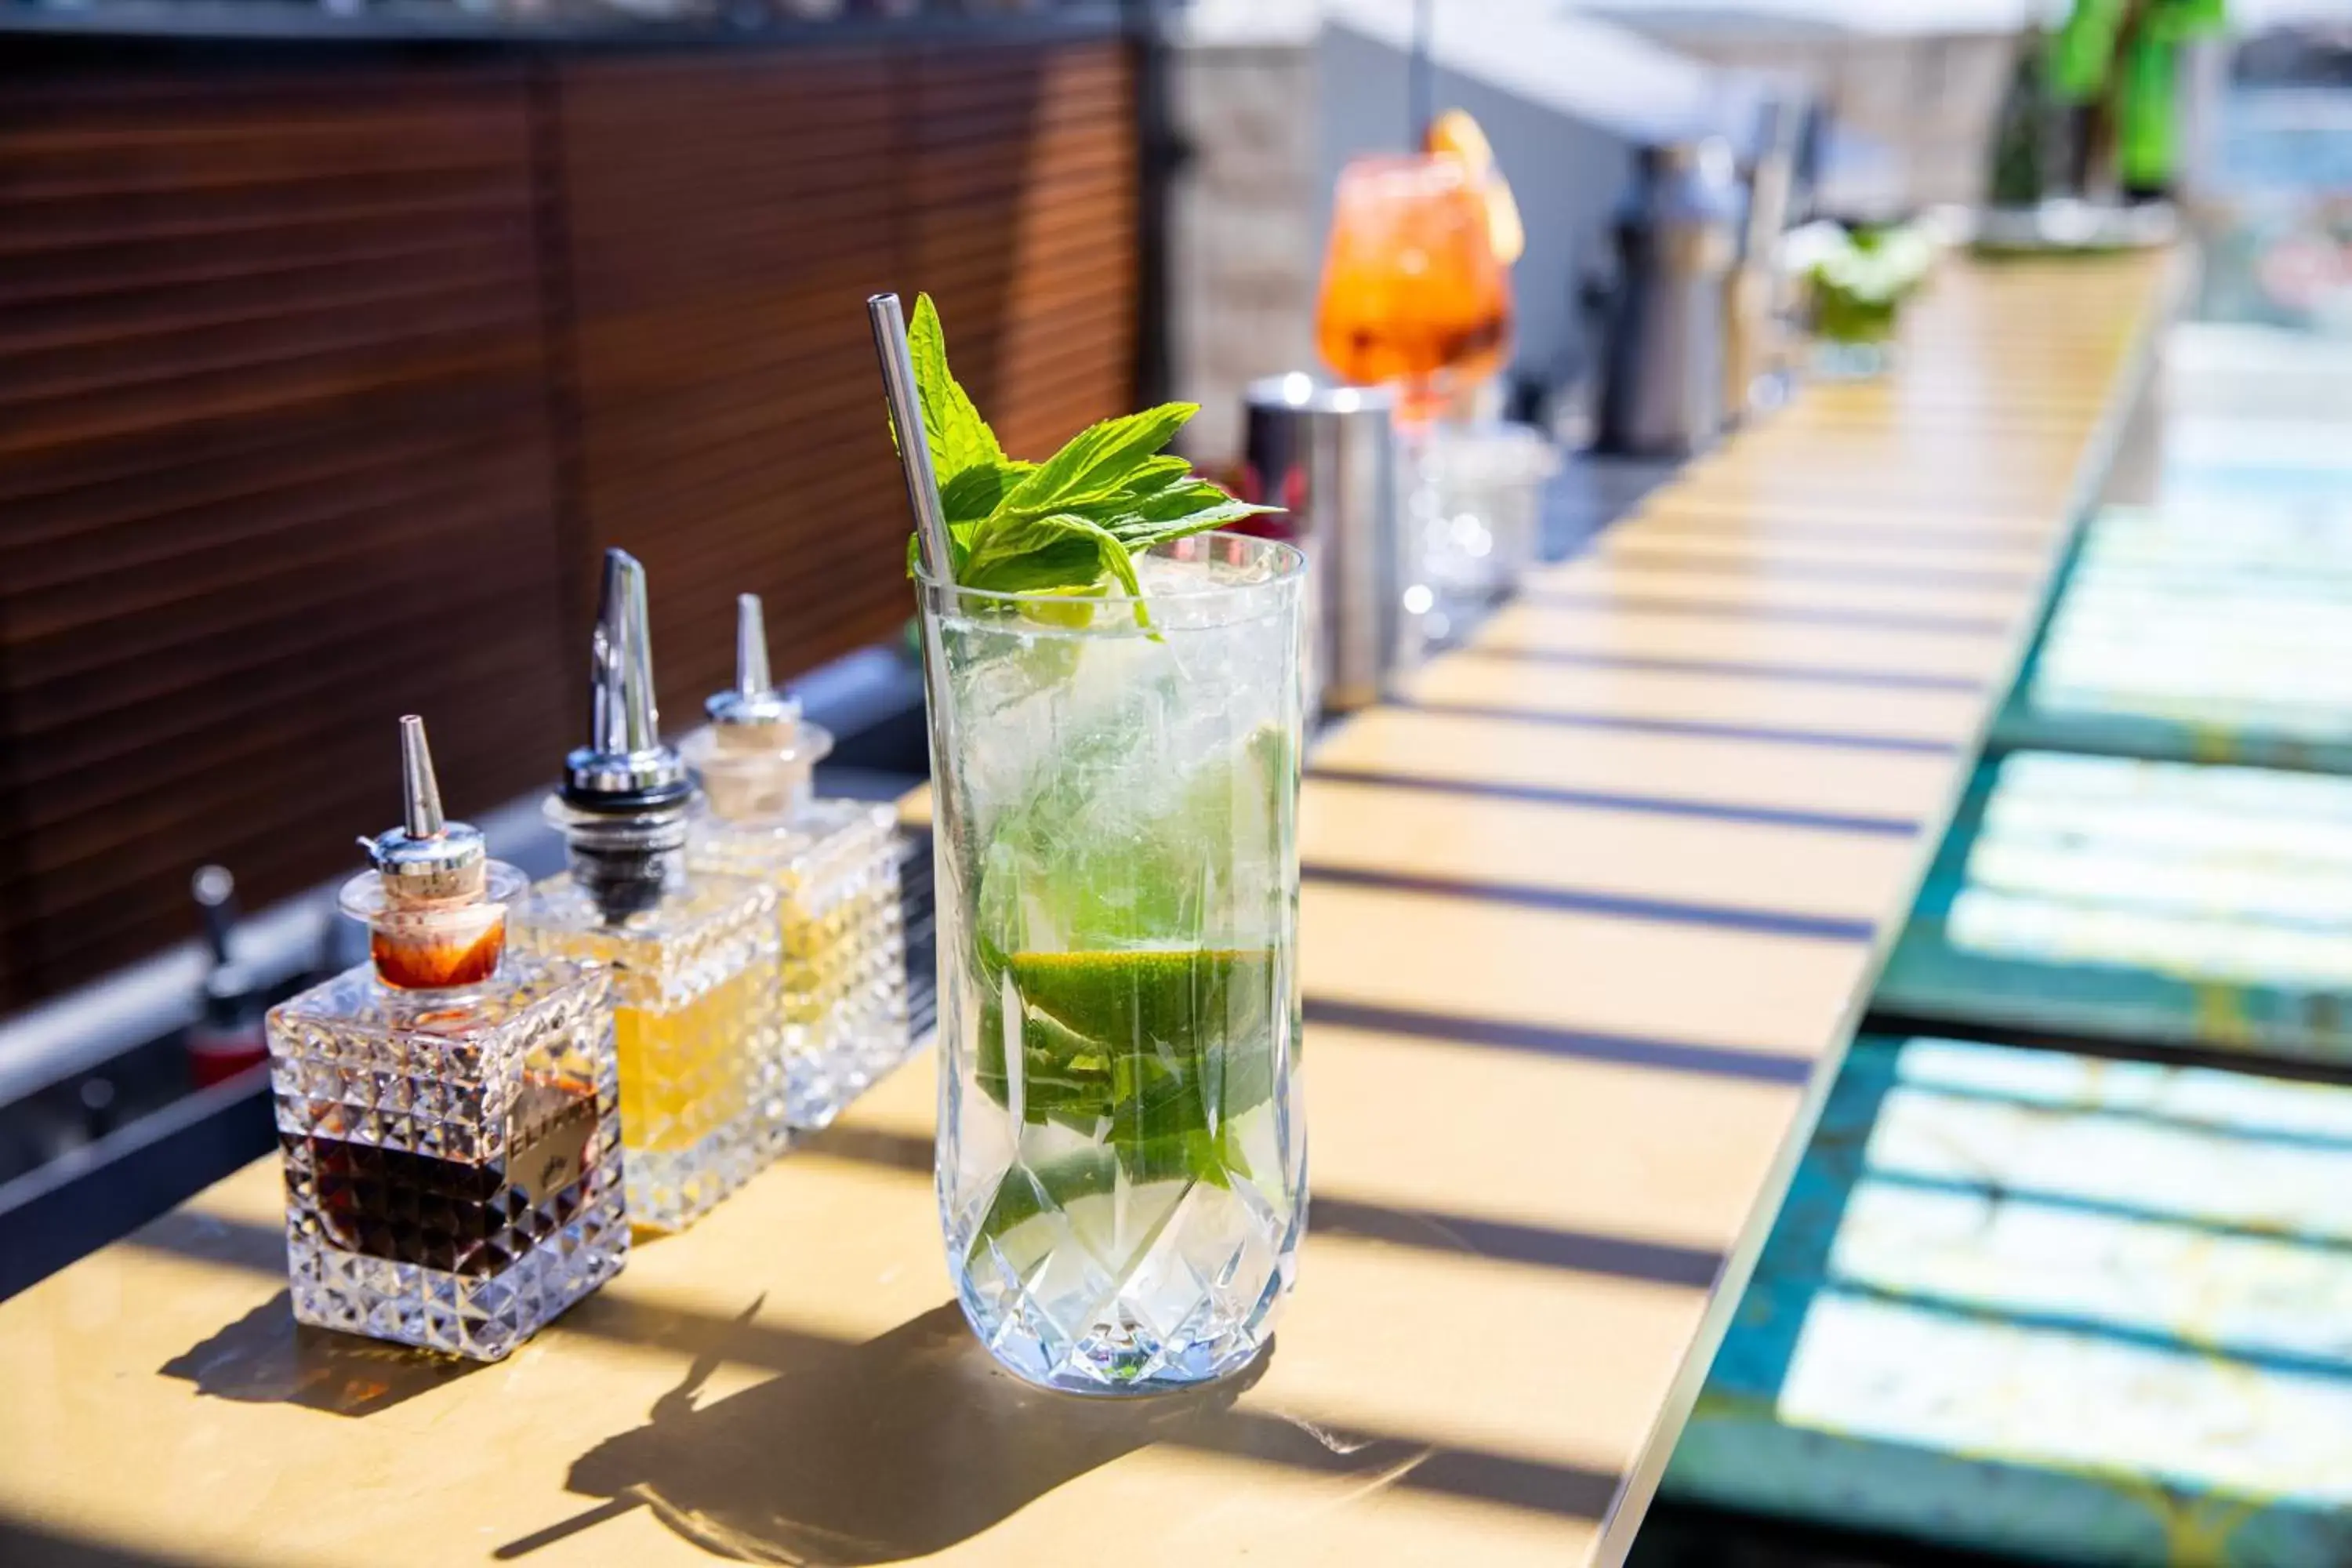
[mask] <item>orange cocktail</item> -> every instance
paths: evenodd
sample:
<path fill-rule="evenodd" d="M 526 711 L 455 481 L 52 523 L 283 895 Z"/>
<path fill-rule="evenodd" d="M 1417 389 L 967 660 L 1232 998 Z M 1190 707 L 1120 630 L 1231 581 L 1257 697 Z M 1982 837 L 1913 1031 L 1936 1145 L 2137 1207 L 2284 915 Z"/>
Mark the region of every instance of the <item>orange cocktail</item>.
<path fill-rule="evenodd" d="M 1351 383 L 1395 385 L 1407 420 L 1424 420 L 1453 395 L 1477 384 L 1499 370 L 1508 353 L 1511 307 L 1507 268 L 1495 250 L 1484 188 L 1460 157 L 1439 155 L 1373 155 L 1352 160 L 1339 176 L 1317 324 L 1319 353 L 1333 371 Z"/>

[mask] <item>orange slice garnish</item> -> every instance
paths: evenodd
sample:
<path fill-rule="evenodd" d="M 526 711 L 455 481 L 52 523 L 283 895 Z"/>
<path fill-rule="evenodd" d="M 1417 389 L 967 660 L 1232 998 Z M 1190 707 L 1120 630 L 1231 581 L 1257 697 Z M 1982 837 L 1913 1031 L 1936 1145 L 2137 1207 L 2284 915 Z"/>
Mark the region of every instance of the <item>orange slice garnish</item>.
<path fill-rule="evenodd" d="M 1465 110 L 1452 108 L 1433 118 L 1425 135 L 1425 151 L 1434 154 L 1451 154 L 1460 159 L 1482 194 L 1486 209 L 1491 245 L 1498 259 L 1507 267 L 1520 258 L 1525 248 L 1524 227 L 1511 190 L 1496 162 L 1491 143 L 1475 119 Z"/>

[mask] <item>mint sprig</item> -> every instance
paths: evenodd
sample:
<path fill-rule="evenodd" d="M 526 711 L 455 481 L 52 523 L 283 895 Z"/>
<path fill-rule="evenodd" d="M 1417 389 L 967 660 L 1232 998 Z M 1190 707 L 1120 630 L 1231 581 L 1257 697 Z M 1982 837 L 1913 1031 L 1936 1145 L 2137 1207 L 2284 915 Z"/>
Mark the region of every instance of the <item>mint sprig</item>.
<path fill-rule="evenodd" d="M 999 593 L 1084 592 L 1111 582 L 1139 600 L 1142 593 L 1131 558 L 1155 545 L 1281 509 L 1244 502 L 1194 474 L 1187 459 L 1161 450 L 1199 405 L 1174 402 L 1092 425 L 1042 464 L 1010 458 L 950 371 L 937 309 L 928 294 L 919 296 L 908 335 L 932 463 L 949 527 L 952 576 L 960 586 Z M 918 541 L 909 538 L 909 574 L 919 559 Z"/>

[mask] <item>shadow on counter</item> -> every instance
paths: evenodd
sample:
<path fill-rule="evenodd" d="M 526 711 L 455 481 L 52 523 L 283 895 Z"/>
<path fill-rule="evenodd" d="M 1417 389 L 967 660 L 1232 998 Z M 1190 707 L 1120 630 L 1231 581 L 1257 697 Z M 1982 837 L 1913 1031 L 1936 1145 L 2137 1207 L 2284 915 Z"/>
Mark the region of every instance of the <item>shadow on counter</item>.
<path fill-rule="evenodd" d="M 441 1387 L 481 1369 L 485 1363 L 418 1354 L 398 1345 L 301 1325 L 294 1320 L 290 1291 L 285 1290 L 160 1369 L 163 1373 L 194 1383 L 201 1394 L 248 1403 L 284 1403 L 338 1415 L 362 1417 Z"/>
<path fill-rule="evenodd" d="M 676 1533 L 720 1557 L 821 1568 L 848 1568 L 930 1556 L 989 1529 L 1066 1483 L 1140 1448 L 1161 1444 L 1328 1479 L 1344 1504 L 1393 1486 L 1580 1519 L 1601 1519 L 1618 1488 L 1614 1475 L 1430 1443 L 1412 1436 L 1335 1428 L 1271 1408 L 1240 1406 L 1281 1346 L 1234 1378 L 1195 1392 L 1128 1399 L 1086 1399 L 1034 1389 L 995 1365 L 951 1300 L 870 1342 L 854 1346 L 801 1338 L 771 1381 L 703 1406 L 696 1393 L 728 1355 L 717 1348 L 701 1353 L 678 1387 L 657 1402 L 644 1426 L 597 1444 L 572 1466 L 568 1489 L 605 1501 L 498 1550 L 500 1561 L 516 1561 L 643 1505 Z M 757 1302 L 734 1327 L 751 1332 Z"/>
<path fill-rule="evenodd" d="M 521 1557 L 634 1506 L 648 1506 L 670 1530 L 718 1554 L 740 1560 L 832 1565 L 872 1564 L 928 1556 L 986 1530 L 1060 1485 L 1138 1448 L 1166 1440 L 1198 1447 L 1232 1429 L 1290 1447 L 1277 1462 L 1321 1455 L 1339 1469 L 1377 1483 L 1429 1454 L 1428 1448 L 1392 1439 L 1342 1456 L 1281 1421 L 1235 1413 L 1233 1403 L 1263 1374 L 1265 1358 L 1237 1377 L 1202 1390 L 1134 1400 L 1076 1400 L 1032 1388 L 998 1369 L 950 1301 L 863 1345 L 806 1347 L 798 1365 L 751 1389 L 698 1407 L 696 1395 L 723 1358 L 708 1353 L 653 1407 L 646 1426 L 600 1443 L 572 1465 L 570 1489 L 620 1505 L 601 1507 L 499 1550 L 501 1561 Z"/>
<path fill-rule="evenodd" d="M 656 1403 L 642 1426 L 598 1440 L 572 1465 L 569 1489 L 596 1504 L 500 1548 L 501 1560 L 519 1559 L 643 1506 L 698 1546 L 736 1559 L 848 1568 L 937 1552 L 1007 1518 L 1062 1483 L 1156 1443 L 1327 1479 L 1349 1496 L 1392 1487 L 1561 1517 L 1599 1521 L 1620 1484 L 1612 1472 L 1432 1442 L 1410 1434 L 1334 1427 L 1271 1408 L 1238 1405 L 1267 1364 L 1199 1393 L 1137 1400 L 1087 1400 L 1034 1390 L 996 1367 L 950 1301 L 861 1344 L 758 1321 L 763 1297 L 732 1319 L 644 1304 L 607 1291 L 577 1305 L 551 1330 L 669 1352 L 690 1361 L 678 1386 Z M 295 1328 L 282 1291 L 158 1370 L 220 1398 L 288 1403 L 361 1417 L 464 1376 L 467 1369 Z M 179 1211 L 135 1233 L 129 1244 L 255 1275 L 283 1276 L 283 1235 L 277 1227 Z M 1392 1215 L 1363 1240 L 1452 1251 L 1480 1251 L 1473 1242 L 1424 1220 Z M 727 1362 L 778 1374 L 751 1389 L 698 1407 L 697 1392 Z"/>
<path fill-rule="evenodd" d="M 14 1568 L 200 1568 L 194 1559 L 83 1539 L 56 1531 L 37 1522 L 0 1520 L 0 1561 Z"/>

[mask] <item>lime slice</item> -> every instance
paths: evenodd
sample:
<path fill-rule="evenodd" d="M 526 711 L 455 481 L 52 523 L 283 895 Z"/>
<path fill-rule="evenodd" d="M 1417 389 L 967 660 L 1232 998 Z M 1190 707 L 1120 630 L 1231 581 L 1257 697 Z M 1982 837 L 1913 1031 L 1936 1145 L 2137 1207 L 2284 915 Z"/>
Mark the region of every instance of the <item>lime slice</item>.
<path fill-rule="evenodd" d="M 1059 629 L 1084 630 L 1092 626 L 1097 603 L 1107 590 L 1099 584 L 1084 587 L 1038 590 L 1017 602 L 1020 615 L 1036 624 Z"/>
<path fill-rule="evenodd" d="M 1265 1101 L 1272 1094 L 1275 1023 L 1288 1014 L 1289 997 L 1278 994 L 1274 952 L 1262 950 L 1149 950 L 1010 954 L 1003 964 L 1020 1011 L 1021 1113 L 1032 1124 L 1055 1122 L 1140 1152 L 1141 1144 L 1204 1134 Z M 983 1003 L 976 1075 L 981 1089 L 1000 1104 L 1012 1104 L 1002 996 Z"/>
<path fill-rule="evenodd" d="M 1246 1005 L 1263 998 L 1273 962 L 1271 950 L 1144 950 L 1010 954 L 1006 967 L 1026 1005 L 1055 1019 L 1070 1031 L 1115 1050 L 1184 1049 L 1205 1036 L 1223 1039 L 1237 999 Z M 1243 1023 L 1244 1029 L 1264 1026 L 1262 1014 Z"/>

